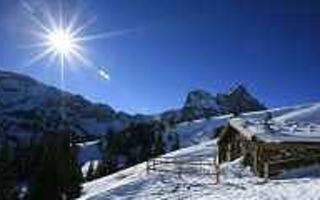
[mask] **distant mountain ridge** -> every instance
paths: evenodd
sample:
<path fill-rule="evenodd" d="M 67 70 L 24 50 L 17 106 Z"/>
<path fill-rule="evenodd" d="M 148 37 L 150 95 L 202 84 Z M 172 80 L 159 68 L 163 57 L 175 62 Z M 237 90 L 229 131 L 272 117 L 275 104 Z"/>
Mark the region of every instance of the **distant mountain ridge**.
<path fill-rule="evenodd" d="M 233 113 L 239 113 L 252 111 L 263 110 L 267 107 L 261 103 L 254 97 L 253 97 L 243 85 L 239 85 L 227 93 L 219 93 L 215 95 L 203 90 L 194 90 L 189 93 L 183 106 L 181 109 L 171 110 L 165 112 L 161 115 L 162 119 L 170 122 L 175 123 L 183 121 L 189 121 L 197 119 L 226 114 Z"/>
<path fill-rule="evenodd" d="M 61 130 L 80 134 L 102 134 L 106 132 L 110 129 L 115 129 L 124 127 L 132 117 L 128 114 L 121 112 L 117 112 L 110 106 L 103 104 L 94 104 L 79 95 L 74 95 L 68 92 L 62 91 L 54 87 L 48 86 L 27 76 L 16 73 L 0 71 L 0 131 L 11 137 L 24 137 L 29 138 L 38 133 L 40 134 L 46 131 L 54 131 L 60 128 Z"/>
<path fill-rule="evenodd" d="M 31 139 L 34 135 L 41 134 L 48 131 L 54 131 L 59 130 L 84 136 L 87 135 L 102 135 L 111 131 L 116 132 L 125 128 L 131 123 L 138 123 L 159 120 L 172 124 L 207 117 L 230 113 L 251 111 L 265 109 L 265 107 L 256 99 L 241 85 L 236 88 L 229 93 L 213 95 L 203 90 L 195 90 L 190 92 L 187 96 L 185 103 L 181 109 L 174 110 L 170 110 L 160 114 L 160 118 L 155 116 L 137 115 L 133 116 L 123 112 L 117 112 L 110 105 L 93 103 L 87 100 L 80 95 L 74 95 L 51 86 L 46 85 L 28 76 L 12 72 L 0 71 L 0 131 L 0 137 L 9 137 L 13 139 L 18 139 L 22 138 Z"/>
<path fill-rule="evenodd" d="M 242 112 L 253 111 L 259 109 L 265 109 L 265 106 L 261 104 L 258 100 L 251 95 L 243 85 L 239 85 L 230 91 L 229 93 L 223 94 L 218 93 L 216 96 L 214 96 L 207 92 L 202 90 L 196 90 L 189 93 L 186 100 L 184 107 L 189 107 L 201 109 L 206 110 L 210 110 L 218 112 L 223 114 L 233 112 Z"/>

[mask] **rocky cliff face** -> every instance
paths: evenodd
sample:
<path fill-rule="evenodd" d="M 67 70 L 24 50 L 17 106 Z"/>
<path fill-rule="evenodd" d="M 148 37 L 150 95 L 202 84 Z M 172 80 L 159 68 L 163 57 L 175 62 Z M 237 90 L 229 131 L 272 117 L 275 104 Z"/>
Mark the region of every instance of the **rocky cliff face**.
<path fill-rule="evenodd" d="M 240 85 L 228 92 L 229 93 L 213 95 L 205 91 L 200 90 L 196 90 L 189 93 L 186 100 L 184 107 L 186 108 L 190 107 L 202 110 L 210 110 L 213 112 L 222 113 L 245 112 L 258 110 L 265 109 L 265 106 L 261 104 L 258 100 L 251 95 L 244 86 Z"/>
<path fill-rule="evenodd" d="M 245 87 L 240 85 L 226 93 L 218 93 L 217 96 L 203 90 L 195 90 L 190 92 L 187 96 L 184 106 L 180 109 L 168 111 L 162 114 L 162 118 L 173 123 L 175 122 L 195 120 L 196 119 L 232 113 L 237 113 L 261 110 L 265 109 L 265 106 L 249 93 Z"/>
<path fill-rule="evenodd" d="M 9 137 L 12 139 L 22 138 L 29 139 L 44 132 L 60 130 L 77 134 L 88 134 L 93 135 L 106 133 L 111 129 L 115 130 L 120 129 L 127 124 L 132 117 L 124 113 L 118 113 L 109 106 L 101 104 L 94 104 L 79 95 L 74 95 L 46 85 L 26 76 L 16 73 L 0 71 L 0 127 L 1 137 Z"/>

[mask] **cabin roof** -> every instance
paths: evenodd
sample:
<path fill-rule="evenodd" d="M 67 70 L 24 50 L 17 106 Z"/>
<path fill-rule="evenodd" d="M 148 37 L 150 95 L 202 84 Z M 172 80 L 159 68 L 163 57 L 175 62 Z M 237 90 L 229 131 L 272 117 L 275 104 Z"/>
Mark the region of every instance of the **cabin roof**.
<path fill-rule="evenodd" d="M 249 139 L 253 137 L 260 141 L 276 143 L 287 142 L 320 142 L 320 103 L 314 104 L 290 111 L 283 114 L 274 116 L 271 114 L 272 117 L 268 120 L 265 119 L 268 112 L 270 116 L 270 111 L 265 111 L 264 114 L 260 112 L 260 115 L 244 115 L 230 120 L 230 125 L 238 131 L 243 135 Z"/>

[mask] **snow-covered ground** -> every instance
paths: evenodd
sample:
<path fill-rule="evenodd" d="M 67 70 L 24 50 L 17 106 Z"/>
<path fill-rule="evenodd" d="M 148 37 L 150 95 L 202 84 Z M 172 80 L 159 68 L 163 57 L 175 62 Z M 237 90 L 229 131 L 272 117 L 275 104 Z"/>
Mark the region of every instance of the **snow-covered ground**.
<path fill-rule="evenodd" d="M 191 122 L 184 122 L 179 124 L 174 128 L 169 131 L 174 132 L 176 132 L 179 136 L 180 142 L 180 146 L 183 147 L 187 147 L 201 143 L 207 141 L 212 140 L 215 135 L 215 130 L 220 127 L 225 126 L 226 126 L 231 115 L 225 115 L 223 116 L 216 117 L 212 117 L 209 119 L 203 119 L 195 120 Z"/>
<path fill-rule="evenodd" d="M 225 200 L 229 199 L 262 200 L 320 200 L 320 166 L 311 166 L 307 168 L 291 170 L 284 173 L 280 179 L 266 181 L 253 175 L 250 169 L 243 166 L 240 159 L 224 164 L 220 167 L 221 173 L 219 184 L 215 184 L 215 176 L 199 175 L 195 173 L 178 175 L 174 173 L 154 171 L 147 173 L 146 167 L 147 163 L 142 163 L 114 174 L 84 184 L 83 194 L 78 200 L 138 200 L 142 199 L 151 200 L 162 200 L 194 199 L 205 200 L 220 199 Z M 223 116 L 186 123 L 180 124 L 171 131 L 177 132 L 184 146 L 196 145 L 178 150 L 164 155 L 163 158 L 167 158 L 179 160 L 198 160 L 213 163 L 217 153 L 217 140 L 210 140 L 212 137 L 212 131 L 216 128 L 227 123 L 230 116 Z M 289 125 L 292 121 L 301 122 L 305 125 L 314 122 L 313 129 L 318 124 L 320 103 L 292 107 L 280 108 L 269 110 L 276 121 L 285 125 Z M 266 111 L 261 111 L 241 115 L 241 118 L 246 120 L 262 118 L 266 116 Z M 181 166 L 177 165 L 171 165 L 168 169 L 174 171 L 181 170 Z M 205 171 L 212 169 L 207 166 L 200 166 L 200 170 Z"/>
<path fill-rule="evenodd" d="M 182 174 L 180 178 L 177 175 L 169 173 L 163 173 L 151 171 L 148 175 L 146 169 L 146 163 L 142 163 L 133 167 L 103 178 L 84 184 L 84 195 L 78 200 L 107 200 L 111 199 L 124 200 L 137 200 L 144 199 L 151 200 L 166 199 L 170 200 L 183 199 L 198 199 L 203 200 L 220 199 L 227 200 L 225 199 L 266 200 L 277 199 L 281 200 L 288 199 L 297 199 L 313 200 L 320 199 L 320 177 L 307 177 L 308 171 L 299 169 L 300 174 L 304 173 L 304 178 L 287 178 L 265 182 L 261 179 L 254 176 L 248 168 L 244 168 L 241 164 L 241 159 L 222 165 L 221 170 L 221 180 L 220 184 L 215 184 L 215 178 L 210 176 L 201 176 L 190 174 Z M 191 147 L 179 150 L 166 155 L 164 157 L 185 158 L 196 159 L 203 156 L 207 161 L 212 161 L 217 152 L 217 148 L 216 141 L 210 141 Z M 309 174 L 314 175 L 315 171 L 319 170 L 319 166 L 311 169 Z M 295 172 L 290 173 L 295 175 Z"/>
<path fill-rule="evenodd" d="M 258 138 L 265 141 L 276 142 L 284 142 L 282 141 L 290 142 L 320 142 L 320 103 L 316 103 L 305 106 L 298 107 L 288 112 L 284 112 L 280 115 L 275 115 L 271 112 L 272 119 L 269 120 L 270 125 L 266 128 L 264 119 L 263 115 L 259 116 L 247 114 L 246 116 L 233 119 L 229 120 L 232 125 L 243 133 L 246 133 L 250 138 L 253 134 Z"/>
<path fill-rule="evenodd" d="M 232 115 L 222 115 L 224 116 L 213 117 L 206 119 L 202 119 L 196 120 L 189 122 L 184 122 L 179 124 L 175 127 L 169 130 L 168 132 L 175 132 L 179 135 L 181 147 L 187 147 L 211 140 L 215 135 L 215 130 L 220 127 L 226 126 L 229 120 Z M 307 104 L 295 106 L 291 106 L 271 109 L 267 110 L 252 112 L 245 113 L 240 116 L 241 119 L 256 120 L 262 119 L 266 117 L 266 112 L 271 113 L 274 118 L 283 125 L 285 122 L 287 126 L 288 125 L 287 121 L 293 120 L 307 123 L 311 121 L 320 124 L 320 103 L 314 103 L 310 104 Z"/>
<path fill-rule="evenodd" d="M 194 145 L 211 140 L 212 140 L 215 135 L 215 130 L 220 127 L 226 126 L 231 115 L 223 115 L 225 116 L 212 117 L 209 119 L 205 119 L 195 120 L 191 122 L 183 122 L 168 130 L 164 135 L 167 152 L 169 152 L 173 143 L 167 139 L 170 133 L 176 133 L 179 138 L 180 148 L 188 147 Z M 93 142 L 87 142 L 80 144 L 78 144 L 79 148 L 79 155 L 78 159 L 80 164 L 82 164 L 82 171 L 84 175 L 86 175 L 87 169 L 91 162 L 96 162 L 102 159 L 102 155 L 99 148 L 99 144 L 98 140 Z"/>
<path fill-rule="evenodd" d="M 222 116 L 212 117 L 208 119 L 202 119 L 196 120 L 189 122 L 185 122 L 178 124 L 174 127 L 172 127 L 163 135 L 167 136 L 171 133 L 175 133 L 179 136 L 180 146 L 182 148 L 187 147 L 211 140 L 215 137 L 215 130 L 223 126 L 226 126 L 229 120 L 232 115 L 224 115 Z M 98 143 L 93 143 L 89 142 L 82 145 L 79 145 L 80 149 L 80 153 L 79 160 L 80 158 L 80 163 L 84 163 L 92 161 L 99 160 L 101 157 L 98 146 Z M 318 104 L 309 104 L 296 106 L 277 108 L 272 109 L 268 110 L 268 112 L 272 113 L 273 117 L 279 118 L 280 121 L 283 117 L 289 115 L 290 117 L 292 113 L 299 112 L 303 110 L 310 110 L 310 108 L 316 106 L 320 106 L 319 102 Z M 241 115 L 241 118 L 246 119 L 257 119 L 265 117 L 266 111 L 258 111 L 254 112 L 249 112 Z M 170 141 L 164 137 L 165 141 L 168 151 L 170 150 Z"/>

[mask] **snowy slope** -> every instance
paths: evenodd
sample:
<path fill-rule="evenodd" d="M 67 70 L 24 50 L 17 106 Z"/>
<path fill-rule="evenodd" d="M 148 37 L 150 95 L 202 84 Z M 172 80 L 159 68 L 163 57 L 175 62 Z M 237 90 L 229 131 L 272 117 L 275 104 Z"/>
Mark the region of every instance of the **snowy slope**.
<path fill-rule="evenodd" d="M 318 103 L 309 106 L 305 108 L 296 110 L 287 114 L 275 118 L 276 121 L 283 122 L 291 120 L 293 121 L 306 122 L 320 124 L 320 103 Z"/>
<path fill-rule="evenodd" d="M 184 122 L 179 124 L 167 131 L 168 132 L 174 132 L 178 134 L 180 139 L 180 147 L 186 147 L 210 140 L 215 137 L 215 130 L 223 126 L 226 126 L 228 122 L 232 115 L 224 115 L 217 117 L 212 117 L 208 119 L 202 119 L 196 120 L 189 122 Z M 313 103 L 311 104 L 307 104 L 295 106 L 286 107 L 269 109 L 269 110 L 250 112 L 244 113 L 240 115 L 240 118 L 246 120 L 260 120 L 265 117 L 267 112 L 272 114 L 275 120 L 280 122 L 283 121 L 288 121 L 292 120 L 301 121 L 307 122 L 308 119 L 313 121 L 315 123 L 320 122 L 320 103 Z M 296 119 L 292 118 L 296 116 Z"/>
<path fill-rule="evenodd" d="M 107 200 L 111 199 L 124 200 L 136 200 L 145 199 L 149 200 L 166 199 L 174 200 L 179 199 L 200 199 L 204 200 L 219 199 L 245 199 L 243 200 L 258 199 L 268 200 L 275 199 L 283 200 L 302 199 L 320 199 L 320 189 L 319 191 L 320 178 L 313 177 L 272 180 L 266 183 L 261 179 L 255 177 L 251 174 L 250 170 L 242 167 L 239 160 L 223 165 L 221 169 L 222 173 L 221 178 L 221 183 L 217 185 L 213 184 L 215 180 L 211 177 L 206 176 L 182 175 L 181 179 L 175 175 L 156 172 L 146 173 L 146 163 L 142 163 L 133 167 L 112 175 L 84 184 L 84 195 L 78 200 Z M 164 156 L 170 157 L 195 159 L 201 156 L 208 160 L 212 161 L 217 151 L 216 141 L 212 141 L 170 153 Z"/>
<path fill-rule="evenodd" d="M 289 112 L 282 112 L 281 115 L 273 114 L 271 119 L 269 121 L 270 125 L 267 130 L 262 119 L 267 115 L 250 115 L 233 119 L 229 122 L 236 128 L 239 129 L 242 133 L 246 133 L 250 137 L 254 135 L 259 139 L 266 141 L 273 142 L 280 142 L 289 141 L 293 142 L 297 141 L 312 142 L 320 142 L 320 103 L 316 103 L 305 106 L 297 107 Z"/>
<path fill-rule="evenodd" d="M 213 117 L 209 119 L 204 119 L 196 120 L 191 122 L 187 122 L 181 123 L 170 129 L 164 133 L 165 144 L 167 152 L 171 151 L 173 141 L 168 139 L 172 133 L 176 133 L 179 138 L 180 148 L 188 147 L 194 145 L 204 142 L 212 140 L 215 135 L 215 130 L 223 126 L 227 125 L 229 119 L 231 115 L 225 115 L 218 117 Z M 87 142 L 79 144 L 79 162 L 82 166 L 82 170 L 84 175 L 86 175 L 87 169 L 90 162 L 100 160 L 102 157 L 99 147 L 99 142 Z"/>
<path fill-rule="evenodd" d="M 223 126 L 226 126 L 231 115 L 226 115 L 218 117 L 213 117 L 209 119 L 201 119 L 190 122 L 184 122 L 179 124 L 175 127 L 168 131 L 169 132 L 174 132 L 178 134 L 179 136 L 180 143 L 180 147 L 186 147 L 201 143 L 202 142 L 208 141 L 214 138 L 215 136 L 215 130 Z"/>
<path fill-rule="evenodd" d="M 313 166 L 309 168 L 299 169 L 285 172 L 282 179 L 265 181 L 254 176 L 251 172 L 249 168 L 244 168 L 241 164 L 241 159 L 221 165 L 221 183 L 217 185 L 213 184 L 215 180 L 211 177 L 205 176 L 200 176 L 193 174 L 184 174 L 179 177 L 173 174 L 169 173 L 152 172 L 147 175 L 146 168 L 146 163 L 143 163 L 103 178 L 84 184 L 84 195 L 78 200 L 105 200 L 112 199 L 123 200 L 128 199 L 132 200 L 148 199 L 152 200 L 163 199 L 199 199 L 203 200 L 220 199 L 239 199 L 252 200 L 256 199 L 269 200 L 277 199 L 282 200 L 301 199 L 312 200 L 320 199 L 320 166 Z M 224 116 L 203 120 L 199 120 L 189 123 L 183 123 L 178 125 L 175 129 L 179 134 L 183 141 L 183 145 L 188 146 L 209 139 L 208 134 L 212 129 L 225 124 L 230 116 Z M 217 153 L 217 147 L 216 140 L 212 140 L 164 155 L 163 157 L 192 160 L 202 158 L 202 162 L 207 161 L 212 162 Z M 283 120 L 318 119 L 319 114 L 315 114 L 319 107 L 319 103 L 298 106 L 281 108 L 269 110 L 276 119 Z M 265 117 L 266 111 L 262 112 L 254 112 L 241 115 L 242 118 L 248 119 Z M 206 166 L 202 170 L 209 170 Z"/>

